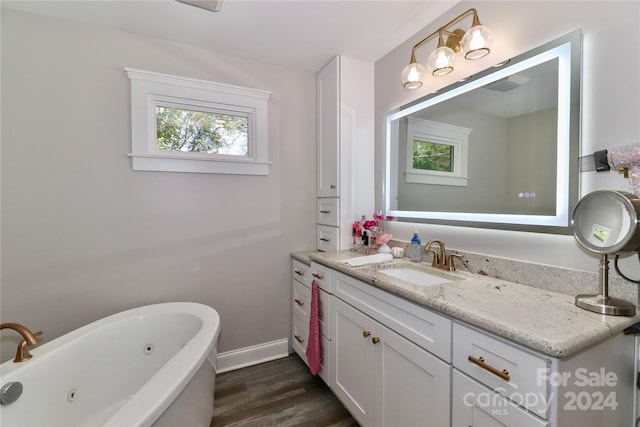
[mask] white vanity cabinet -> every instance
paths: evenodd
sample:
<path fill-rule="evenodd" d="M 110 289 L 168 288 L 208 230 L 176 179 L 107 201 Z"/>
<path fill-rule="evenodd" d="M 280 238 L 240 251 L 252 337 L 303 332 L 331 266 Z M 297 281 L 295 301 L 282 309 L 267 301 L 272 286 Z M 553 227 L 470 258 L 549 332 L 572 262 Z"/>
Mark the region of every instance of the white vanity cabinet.
<path fill-rule="evenodd" d="M 297 260 L 292 260 L 292 330 L 291 343 L 294 350 L 307 364 L 306 349 L 308 344 L 311 300 L 311 284 L 314 279 L 319 286 L 319 298 L 318 313 L 320 329 L 321 368 L 318 374 L 328 385 L 330 381 L 331 362 L 330 354 L 332 331 L 330 320 L 331 298 L 329 286 L 330 270 L 318 264 L 307 265 Z"/>
<path fill-rule="evenodd" d="M 400 332 L 410 335 L 412 328 L 419 331 L 412 335 L 423 339 L 439 325 L 443 329 L 423 342 L 447 355 L 450 342 L 450 321 L 422 307 L 410 307 L 409 312 L 402 309 L 412 304 L 397 297 L 382 293 L 378 289 L 338 272 L 333 271 L 334 295 L 332 314 L 333 327 L 331 388 L 360 424 L 367 426 L 445 426 L 450 424 L 450 365 L 422 347 L 406 338 Z M 381 319 L 396 326 L 396 331 L 382 324 Z"/>
<path fill-rule="evenodd" d="M 481 426 L 536 427 L 593 426 L 634 426 L 634 396 L 636 373 L 634 369 L 635 339 L 620 333 L 593 344 L 564 358 L 549 356 L 459 320 L 444 315 L 364 281 L 318 263 L 313 262 L 309 271 L 325 291 L 330 301 L 327 341 L 331 351 L 323 353 L 331 389 L 362 426 Z M 576 327 L 576 337 L 580 336 L 580 324 L 587 326 L 595 320 L 570 311 L 566 314 Z M 554 331 L 542 332 L 538 329 L 531 332 L 531 340 L 546 340 L 553 349 Z M 303 311 L 294 307 L 294 318 L 304 317 Z M 301 288 L 300 294 L 303 301 L 305 289 Z"/>
<path fill-rule="evenodd" d="M 633 338 L 620 334 L 567 359 L 558 359 L 545 356 L 470 326 L 454 322 L 453 333 L 452 426 L 602 426 L 631 426 L 632 400 L 635 375 L 633 371 Z"/>
<path fill-rule="evenodd" d="M 374 136 L 374 68 L 372 63 L 338 55 L 317 73 L 316 79 L 317 115 L 317 249 L 329 252 L 349 248 L 351 241 L 351 223 L 362 215 L 370 216 L 374 210 L 373 168 Z M 349 202 L 340 204 L 340 200 Z"/>

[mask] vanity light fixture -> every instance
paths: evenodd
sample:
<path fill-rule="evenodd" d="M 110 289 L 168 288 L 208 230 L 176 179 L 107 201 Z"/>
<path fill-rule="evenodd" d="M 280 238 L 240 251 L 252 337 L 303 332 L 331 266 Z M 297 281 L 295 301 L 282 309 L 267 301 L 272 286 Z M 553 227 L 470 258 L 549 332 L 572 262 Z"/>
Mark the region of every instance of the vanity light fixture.
<path fill-rule="evenodd" d="M 417 43 L 412 47 L 410 62 L 402 71 L 402 84 L 405 89 L 417 89 L 423 85 L 422 77 L 425 73 L 425 68 L 416 60 L 415 51 L 433 37 L 438 35 L 438 45 L 428 58 L 427 66 L 432 76 L 439 76 L 448 74 L 454 69 L 453 65 L 456 58 L 456 53 L 461 51 L 465 59 L 473 60 L 481 58 L 490 53 L 493 37 L 492 31 L 480 23 L 476 9 L 472 8 L 459 15 L 451 21 Z M 472 13 L 473 19 L 471 27 L 467 32 L 461 29 L 448 29 Z M 448 36 L 445 43 L 444 35 Z"/>

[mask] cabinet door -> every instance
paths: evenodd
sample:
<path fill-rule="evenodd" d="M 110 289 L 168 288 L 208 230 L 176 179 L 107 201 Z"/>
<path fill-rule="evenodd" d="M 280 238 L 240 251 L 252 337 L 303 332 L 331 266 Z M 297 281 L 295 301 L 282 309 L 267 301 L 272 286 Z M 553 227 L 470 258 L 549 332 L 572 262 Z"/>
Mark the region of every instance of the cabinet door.
<path fill-rule="evenodd" d="M 450 426 L 450 413 L 449 409 L 451 382 L 450 377 L 451 367 L 434 356 L 396 333 L 377 323 L 375 331 L 375 387 L 374 414 L 376 426 L 393 426 L 397 427 L 432 426 Z"/>
<path fill-rule="evenodd" d="M 338 166 L 339 132 L 339 59 L 337 56 L 316 75 L 317 95 L 317 197 L 338 197 L 339 170 Z"/>
<path fill-rule="evenodd" d="M 549 426 L 548 422 L 537 417 L 517 406 L 505 398 L 480 384 L 454 369 L 453 373 L 452 412 L 452 427 L 511 427 L 520 427 L 524 426 L 539 427 Z"/>
<path fill-rule="evenodd" d="M 332 342 L 333 350 L 331 377 L 331 388 L 336 395 L 359 423 L 365 426 L 372 426 L 374 418 L 373 412 L 374 398 L 374 351 L 372 342 L 374 321 L 345 303 L 338 299 L 334 298 L 332 309 L 332 316 L 334 320 L 334 338 Z"/>

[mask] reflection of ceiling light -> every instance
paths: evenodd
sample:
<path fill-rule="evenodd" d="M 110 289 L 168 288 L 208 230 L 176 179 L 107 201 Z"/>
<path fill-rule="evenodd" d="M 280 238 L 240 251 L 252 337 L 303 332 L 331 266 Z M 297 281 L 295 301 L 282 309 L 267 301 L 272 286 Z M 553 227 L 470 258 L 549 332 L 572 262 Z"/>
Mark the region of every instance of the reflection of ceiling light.
<path fill-rule="evenodd" d="M 428 58 L 428 68 L 432 75 L 437 76 L 448 74 L 454 69 L 453 65 L 457 52 L 461 51 L 465 59 L 472 60 L 479 59 L 489 54 L 493 39 L 493 32 L 487 27 L 480 24 L 476 9 L 471 9 L 466 11 L 413 46 L 409 65 L 404 68 L 401 75 L 403 87 L 407 89 L 415 89 L 422 86 L 422 76 L 425 72 L 425 68 L 416 61 L 415 50 L 438 34 L 438 45 Z M 470 30 L 466 31 L 460 29 L 450 29 L 446 28 L 458 23 L 461 19 L 473 13 L 473 19 Z M 442 35 L 447 35 L 446 43 Z"/>
<path fill-rule="evenodd" d="M 525 77 L 514 74 L 505 78 L 496 81 L 491 83 L 484 86 L 486 89 L 504 92 L 512 90 L 522 86 L 527 83 L 530 79 Z"/>
<path fill-rule="evenodd" d="M 223 0 L 176 0 L 178 2 L 194 6 L 203 9 L 215 12 L 219 12 L 222 6 Z"/>

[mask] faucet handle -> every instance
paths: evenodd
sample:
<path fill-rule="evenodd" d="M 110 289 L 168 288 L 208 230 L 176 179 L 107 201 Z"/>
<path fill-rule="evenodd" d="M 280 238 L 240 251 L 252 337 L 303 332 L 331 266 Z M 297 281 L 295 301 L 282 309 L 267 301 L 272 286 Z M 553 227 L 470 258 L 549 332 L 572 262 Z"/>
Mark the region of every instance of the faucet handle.
<path fill-rule="evenodd" d="M 456 271 L 456 269 L 453 260 L 454 257 L 462 258 L 462 255 L 457 253 L 451 253 L 453 254 L 449 254 L 447 260 L 447 265 L 450 271 Z"/>

